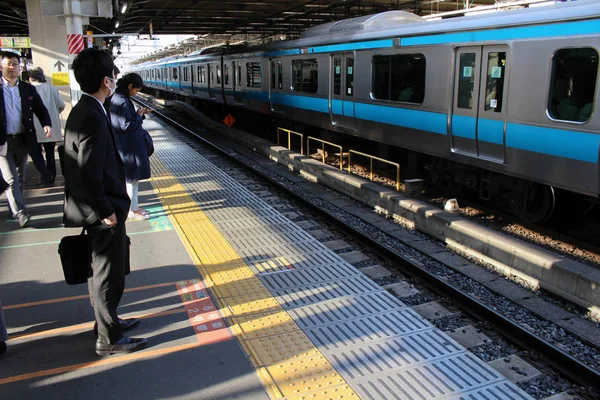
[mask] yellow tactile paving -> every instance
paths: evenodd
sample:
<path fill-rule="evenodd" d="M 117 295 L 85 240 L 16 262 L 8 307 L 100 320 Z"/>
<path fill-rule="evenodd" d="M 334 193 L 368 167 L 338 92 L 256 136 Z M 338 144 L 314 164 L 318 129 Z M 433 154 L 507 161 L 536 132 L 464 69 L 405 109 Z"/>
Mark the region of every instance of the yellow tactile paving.
<path fill-rule="evenodd" d="M 359 400 L 360 398 L 354 391 L 351 387 L 346 384 L 334 387 L 333 387 L 320 391 L 295 396 L 291 396 L 285 397 L 285 400 L 349 400 L 354 399 Z"/>
<path fill-rule="evenodd" d="M 283 396 L 287 396 L 307 394 L 311 392 L 324 390 L 335 386 L 342 385 L 346 383 L 342 377 L 338 374 L 330 363 L 321 355 L 314 357 L 309 357 L 287 362 L 279 363 L 265 368 L 273 380 L 277 385 Z"/>
<path fill-rule="evenodd" d="M 221 298 L 221 302 L 228 308 L 232 316 L 243 316 L 243 315 L 260 313 L 275 310 L 280 310 L 281 308 L 278 302 L 272 297 L 263 297 L 257 298 L 256 294 L 247 294 L 249 295 L 227 298 Z"/>
<path fill-rule="evenodd" d="M 252 363 L 257 367 L 257 373 L 270 396 L 274 399 L 290 398 L 297 399 L 350 399 L 358 397 L 307 337 L 261 282 L 181 184 L 175 179 L 159 157 L 160 149 L 151 160 L 153 175 L 152 182 L 172 223 L 201 274 L 225 317 L 231 322 L 232 329 Z M 287 262 L 283 261 L 273 265 L 264 265 L 261 271 L 277 270 L 286 267 Z"/>
<path fill-rule="evenodd" d="M 286 332 L 278 335 L 253 339 L 248 341 L 249 348 L 256 362 L 260 366 L 266 366 L 283 362 L 290 361 L 306 357 L 314 357 L 320 354 L 314 345 L 306 336 L 303 332 L 295 330 L 290 332 Z"/>
<path fill-rule="evenodd" d="M 291 318 L 288 313 L 279 309 L 267 313 L 247 315 L 231 318 L 233 331 L 244 339 L 248 340 L 276 335 L 286 332 L 295 331 L 301 332 L 297 325 Z M 274 349 L 277 344 L 274 342 Z"/>

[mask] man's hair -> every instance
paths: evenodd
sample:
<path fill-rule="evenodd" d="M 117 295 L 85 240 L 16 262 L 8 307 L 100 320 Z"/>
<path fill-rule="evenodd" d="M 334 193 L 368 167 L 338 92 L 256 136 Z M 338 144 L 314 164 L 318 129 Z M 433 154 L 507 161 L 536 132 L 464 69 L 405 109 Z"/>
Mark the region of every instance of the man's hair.
<path fill-rule="evenodd" d="M 128 73 L 121 78 L 117 81 L 117 85 L 116 92 L 121 94 L 129 98 L 129 85 L 131 84 L 133 88 L 137 88 L 141 89 L 144 85 L 144 81 L 140 75 L 136 73 Z"/>
<path fill-rule="evenodd" d="M 7 51 L 0 51 L 0 60 L 5 58 L 9 59 L 12 58 L 16 58 L 20 63 L 20 56 L 17 54 L 13 52 Z"/>
<path fill-rule="evenodd" d="M 105 51 L 91 48 L 81 51 L 75 58 L 72 65 L 75 77 L 80 86 L 82 91 L 86 93 L 94 93 L 99 90 L 105 77 L 113 77 L 114 63 L 110 54 Z"/>
<path fill-rule="evenodd" d="M 42 68 L 38 67 L 35 68 L 30 70 L 29 71 L 29 79 L 32 81 L 42 82 L 43 83 L 47 81 Z"/>
<path fill-rule="evenodd" d="M 114 72 L 115 76 L 119 74 L 120 74 L 120 70 L 119 69 L 115 64 L 114 68 Z"/>

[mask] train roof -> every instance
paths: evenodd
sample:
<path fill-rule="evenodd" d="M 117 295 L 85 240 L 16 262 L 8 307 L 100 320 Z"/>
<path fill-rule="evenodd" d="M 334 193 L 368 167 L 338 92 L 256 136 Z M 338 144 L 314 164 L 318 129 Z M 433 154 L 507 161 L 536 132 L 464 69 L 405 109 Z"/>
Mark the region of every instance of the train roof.
<path fill-rule="evenodd" d="M 543 7 L 535 7 L 477 15 L 458 17 L 434 21 L 426 20 L 413 14 L 401 11 L 391 11 L 319 25 L 307 29 L 299 39 L 274 43 L 253 47 L 238 48 L 226 50 L 224 54 L 254 53 L 258 56 L 279 50 L 303 48 L 333 44 L 357 42 L 388 38 L 405 38 L 417 36 L 444 34 L 465 31 L 487 31 L 501 28 L 518 27 L 600 18 L 600 2 L 596 0 L 578 0 L 580 1 L 563 2 Z M 196 55 L 186 57 L 161 59 L 146 65 L 149 66 L 186 63 L 221 55 L 218 53 Z"/>

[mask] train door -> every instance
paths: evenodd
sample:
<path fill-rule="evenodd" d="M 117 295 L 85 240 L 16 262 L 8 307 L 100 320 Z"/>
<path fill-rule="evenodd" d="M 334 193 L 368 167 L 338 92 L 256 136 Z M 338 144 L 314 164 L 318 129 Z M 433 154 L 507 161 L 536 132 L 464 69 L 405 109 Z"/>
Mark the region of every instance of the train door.
<path fill-rule="evenodd" d="M 351 52 L 344 54 L 336 54 L 332 56 L 331 65 L 331 75 L 330 99 L 330 114 L 332 124 L 349 128 L 355 129 L 355 121 L 354 84 L 354 56 Z"/>
<path fill-rule="evenodd" d="M 207 64 L 208 72 L 207 71 L 208 79 L 208 92 L 209 96 L 211 99 L 215 99 L 216 97 L 214 92 L 214 88 L 216 84 L 215 67 L 215 66 L 210 64 Z"/>
<path fill-rule="evenodd" d="M 237 104 L 243 104 L 243 98 L 241 82 L 242 82 L 241 62 L 236 62 L 232 62 L 232 66 L 234 77 L 233 85 L 234 97 L 234 102 Z"/>
<path fill-rule="evenodd" d="M 283 66 L 281 58 L 270 58 L 269 91 L 269 99 L 271 111 L 274 112 L 283 113 L 283 96 L 282 92 L 283 86 Z"/>
<path fill-rule="evenodd" d="M 451 141 L 452 151 L 501 163 L 505 161 L 505 129 L 506 113 L 504 103 L 507 93 L 506 81 L 508 46 L 501 46 L 465 47 L 457 49 L 456 59 L 454 94 L 451 123 Z"/>

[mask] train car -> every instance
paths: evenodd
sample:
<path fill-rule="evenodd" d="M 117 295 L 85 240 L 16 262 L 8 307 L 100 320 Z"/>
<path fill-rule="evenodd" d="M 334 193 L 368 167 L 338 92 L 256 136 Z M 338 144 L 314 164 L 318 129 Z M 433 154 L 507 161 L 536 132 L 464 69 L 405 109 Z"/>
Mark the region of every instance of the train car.
<path fill-rule="evenodd" d="M 163 68 L 163 81 L 148 80 L 147 85 L 162 92 L 193 97 L 225 107 L 240 108 L 282 119 L 307 123 L 319 128 L 380 142 L 406 150 L 424 165 L 432 181 L 453 183 L 478 190 L 481 198 L 509 197 L 518 215 L 527 221 L 540 222 L 552 215 L 559 193 L 575 194 L 578 201 L 591 205 L 597 201 L 599 188 L 600 117 L 598 113 L 598 58 L 600 43 L 600 4 L 593 0 L 583 0 L 549 6 L 431 21 L 398 10 L 311 27 L 297 40 L 276 43 L 260 47 L 238 49 L 138 66 L 140 72 Z M 197 74 L 180 72 L 191 67 Z M 197 94 L 208 90 L 208 96 Z"/>

